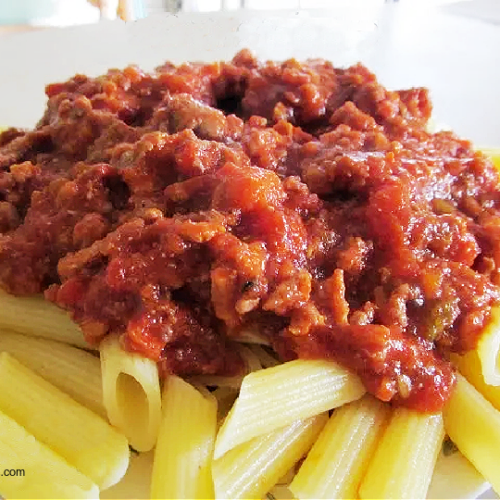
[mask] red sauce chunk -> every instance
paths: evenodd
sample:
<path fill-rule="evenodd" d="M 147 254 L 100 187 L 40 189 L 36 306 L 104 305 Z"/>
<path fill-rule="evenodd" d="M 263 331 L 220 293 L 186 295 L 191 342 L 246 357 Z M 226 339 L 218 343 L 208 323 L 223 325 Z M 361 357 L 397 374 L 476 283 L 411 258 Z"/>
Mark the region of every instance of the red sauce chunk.
<path fill-rule="evenodd" d="M 432 109 L 426 89 L 388 91 L 362 64 L 339 70 L 324 60 L 260 62 L 243 50 L 231 62 L 174 66 L 168 62 L 149 75 L 132 66 L 94 79 L 79 74 L 66 82 L 47 86 L 47 110 L 33 131 L 11 129 L 0 135 L 0 286 L 17 296 L 40 293 L 70 312 L 90 343 L 96 344 L 109 333 L 120 335 L 125 347 L 157 361 L 165 374 L 235 374 L 244 368 L 235 344 L 245 331 L 258 329 L 283 360 L 298 358 L 329 358 L 358 373 L 370 393 L 383 400 L 424 411 L 438 411 L 448 398 L 455 379 L 448 353 L 473 350 L 499 298 L 500 208 L 499 174 L 487 158 L 450 132 L 429 133 L 426 128 Z"/>

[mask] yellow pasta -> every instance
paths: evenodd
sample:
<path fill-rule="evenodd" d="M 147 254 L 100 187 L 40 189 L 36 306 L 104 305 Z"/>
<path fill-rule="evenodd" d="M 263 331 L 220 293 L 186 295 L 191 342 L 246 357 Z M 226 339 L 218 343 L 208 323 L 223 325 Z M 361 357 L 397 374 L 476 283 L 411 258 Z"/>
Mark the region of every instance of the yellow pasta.
<path fill-rule="evenodd" d="M 403 408 L 396 408 L 392 415 L 370 463 L 368 469 L 359 489 L 360 499 L 413 499 L 426 497 L 432 474 L 444 437 L 443 418 L 441 414 L 425 414 Z"/>
<path fill-rule="evenodd" d="M 452 359 L 458 369 L 463 376 L 498 410 L 500 410 L 500 386 L 496 386 L 488 385 L 484 380 L 481 364 L 477 350 L 472 350 L 461 356 L 453 354 Z"/>
<path fill-rule="evenodd" d="M 258 437 L 231 450 L 213 464 L 213 477 L 215 488 L 216 498 L 231 499 L 259 499 L 307 452 L 317 437 L 327 420 L 327 413 L 304 420 L 299 420 L 283 428 L 266 435 Z"/>
<path fill-rule="evenodd" d="M 0 491 L 3 496 L 10 499 L 21 498 L 29 499 L 33 498 L 40 499 L 77 499 L 98 498 L 99 491 L 96 485 L 89 479 L 46 446 L 38 441 L 21 426 L 2 412 L 0 414 Z M 7 476 L 2 472 L 6 469 L 19 469 L 23 471 L 23 475 Z"/>
<path fill-rule="evenodd" d="M 74 345 L 78 347 L 85 348 L 89 347 L 84 338 L 81 329 L 74 323 L 66 312 L 55 305 L 43 299 L 43 297 L 19 297 L 8 294 L 0 290 L 0 329 L 11 330 L 20 333 L 37 337 L 41 337 Z"/>
<path fill-rule="evenodd" d="M 51 384 L 24 366 L 6 352 L 0 354 L 0 410 L 15 420 L 39 440 L 47 445 L 93 481 L 103 490 L 119 481 L 127 469 L 129 458 L 129 451 L 127 439 L 100 417 L 75 401 Z"/>
<path fill-rule="evenodd" d="M 497 168 L 500 168 L 500 148 L 481 148 L 481 150 L 491 158 L 494 164 Z"/>
<path fill-rule="evenodd" d="M 104 339 L 100 346 L 104 405 L 107 411 L 109 421 L 126 435 L 132 447 L 138 451 L 149 451 L 155 446 L 161 418 L 161 395 L 157 363 L 139 354 L 125 351 L 121 346 L 118 337 L 110 335 Z"/>
<path fill-rule="evenodd" d="M 169 376 L 166 381 L 163 391 L 163 415 L 154 458 L 151 488 L 151 499 L 208 499 L 214 496 L 211 472 L 212 455 L 216 429 L 217 405 L 215 398 L 207 391 L 201 392 L 177 376 Z"/>
<path fill-rule="evenodd" d="M 496 386 L 500 385 L 500 307 L 493 307 L 491 311 L 491 317 L 488 324 L 482 333 L 476 348 L 477 354 L 480 361 L 484 380 L 486 384 Z"/>
<path fill-rule="evenodd" d="M 106 419 L 106 412 L 103 404 L 101 370 L 99 358 L 86 351 L 74 347 L 67 344 L 5 331 L 0 331 L 0 352 L 7 352 L 11 354 L 29 368 L 85 406 Z"/>
<path fill-rule="evenodd" d="M 496 493 L 500 493 L 500 414 L 465 378 L 457 374 L 457 384 L 443 412 L 446 432 L 462 453 L 491 484 Z"/>
<path fill-rule="evenodd" d="M 365 390 L 359 378 L 333 362 L 320 360 L 296 360 L 277 366 L 251 373 L 243 381 L 239 396 L 217 437 L 214 457 L 217 459 L 234 447 L 260 435 L 267 434 L 279 428 L 290 424 L 297 420 L 304 419 L 360 398 L 364 394 Z"/>
<path fill-rule="evenodd" d="M 290 485 L 290 489 L 296 498 L 305 499 L 343 499 L 356 498 L 359 485 L 386 424 L 390 408 L 371 396 L 366 395 L 361 399 L 343 406 L 335 411 L 316 442 Z"/>

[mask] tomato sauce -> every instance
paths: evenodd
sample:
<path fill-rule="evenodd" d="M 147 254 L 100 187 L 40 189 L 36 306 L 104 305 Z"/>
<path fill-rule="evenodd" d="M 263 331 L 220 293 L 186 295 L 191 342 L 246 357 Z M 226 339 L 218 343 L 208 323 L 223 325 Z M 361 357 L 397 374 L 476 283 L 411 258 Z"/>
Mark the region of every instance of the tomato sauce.
<path fill-rule="evenodd" d="M 259 330 L 283 360 L 298 358 L 332 358 L 358 374 L 369 391 L 382 400 L 424 411 L 440 410 L 454 387 L 454 376 L 448 353 L 473 350 L 499 298 L 500 231 L 499 174 L 487 158 L 450 132 L 428 133 L 431 104 L 426 89 L 388 91 L 360 64 L 342 70 L 323 60 L 260 62 L 243 50 L 231 62 L 173 65 L 168 62 L 149 75 L 133 66 L 95 78 L 78 75 L 66 82 L 47 86 L 47 110 L 33 131 L 9 130 L 0 135 L 0 285 L 17 296 L 40 293 L 69 311 L 93 345 L 110 333 L 121 335 L 125 347 L 157 361 L 164 372 L 181 374 L 233 374 L 243 369 L 235 344 L 246 329 Z"/>

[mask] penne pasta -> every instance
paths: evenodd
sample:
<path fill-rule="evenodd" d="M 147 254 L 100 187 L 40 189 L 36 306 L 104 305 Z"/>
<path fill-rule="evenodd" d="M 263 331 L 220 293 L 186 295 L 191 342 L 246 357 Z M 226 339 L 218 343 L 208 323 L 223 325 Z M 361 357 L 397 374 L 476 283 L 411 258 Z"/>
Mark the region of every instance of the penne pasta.
<path fill-rule="evenodd" d="M 31 499 L 94 499 L 99 497 L 99 489 L 91 480 L 69 464 L 48 447 L 37 440 L 21 426 L 2 412 L 0 412 L 0 492 L 5 498 L 14 499 L 18 498 Z M 5 469 L 22 469 L 23 474 L 12 476 L 4 474 Z"/>
<path fill-rule="evenodd" d="M 25 365 L 40 375 L 46 380 L 65 392 L 75 400 L 101 416 L 107 418 L 103 402 L 102 389 L 101 368 L 99 358 L 86 351 L 62 343 L 35 337 L 31 337 L 11 332 L 0 331 L 0 352 L 8 352 Z"/>
<path fill-rule="evenodd" d="M 269 434 L 255 438 L 232 449 L 213 464 L 213 476 L 216 498 L 223 499 L 258 499 L 265 495 L 291 467 L 305 455 L 315 440 L 328 419 L 327 414 L 323 414 L 303 420 L 299 420 L 281 429 L 276 430 Z"/>
<path fill-rule="evenodd" d="M 441 414 L 427 414 L 415 412 L 401 407 L 395 409 L 384 432 L 359 488 L 360 499 L 406 499 L 425 498 L 429 486 L 433 471 L 444 437 L 443 418 Z"/>
<path fill-rule="evenodd" d="M 45 300 L 41 297 L 17 297 L 0 290 L 0 328 L 17 332 L 22 334 L 54 340 L 84 348 L 90 348 L 84 339 L 81 329 L 74 323 L 66 312 L 55 305 Z"/>
<path fill-rule="evenodd" d="M 217 405 L 215 398 L 207 391 L 200 391 L 177 376 L 169 376 L 166 381 L 163 391 L 163 415 L 155 451 L 151 487 L 151 499 L 204 499 L 213 498 L 213 487 L 211 473 L 212 455 L 216 429 Z"/>
<path fill-rule="evenodd" d="M 491 317 L 489 322 L 478 341 L 476 349 L 479 360 L 481 364 L 483 378 L 486 384 L 494 386 L 500 385 L 500 307 L 493 307 L 491 311 Z"/>
<path fill-rule="evenodd" d="M 130 458 L 127 439 L 100 417 L 75 401 L 51 384 L 24 366 L 6 352 L 0 354 L 0 410 L 15 420 L 38 439 L 52 449 L 94 482 L 102 489 L 106 488 L 118 482 L 125 473 Z"/>
<path fill-rule="evenodd" d="M 341 499 L 356 498 L 359 486 L 383 431 L 389 415 L 389 407 L 368 394 L 361 399 L 343 406 L 335 411 L 312 448 L 289 487 L 296 498 L 305 499 Z"/>
<path fill-rule="evenodd" d="M 107 336 L 100 345 L 104 405 L 110 422 L 126 435 L 132 447 L 138 451 L 150 451 L 154 446 L 157 438 L 161 417 L 161 398 L 160 385 L 157 364 L 153 361 L 144 357 L 139 354 L 126 351 L 121 347 L 118 336 Z"/>
<path fill-rule="evenodd" d="M 500 386 L 495 386 L 487 384 L 484 379 L 482 371 L 481 362 L 479 358 L 477 350 L 472 350 L 461 356 L 453 354 L 451 358 L 462 375 L 498 410 L 500 411 Z"/>
<path fill-rule="evenodd" d="M 359 398 L 364 394 L 365 390 L 359 378 L 333 362 L 321 360 L 296 360 L 274 367 L 254 372 L 246 376 L 242 384 L 239 397 L 219 432 L 216 443 L 214 456 L 216 460 L 236 446 L 260 435 L 267 434 L 281 427 L 289 425 L 295 421 L 313 416 Z"/>
<path fill-rule="evenodd" d="M 496 492 L 500 493 L 500 478 L 499 474 L 500 466 L 500 414 L 462 375 L 457 375 L 457 384 L 453 393 L 444 410 L 444 420 L 446 432 L 462 453 L 490 483 Z"/>

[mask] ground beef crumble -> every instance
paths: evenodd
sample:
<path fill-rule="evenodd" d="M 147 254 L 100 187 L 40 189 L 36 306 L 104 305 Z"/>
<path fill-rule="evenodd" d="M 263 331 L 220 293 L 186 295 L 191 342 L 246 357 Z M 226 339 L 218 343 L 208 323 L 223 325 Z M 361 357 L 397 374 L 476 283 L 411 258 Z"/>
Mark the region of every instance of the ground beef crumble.
<path fill-rule="evenodd" d="M 469 143 L 448 132 L 430 133 L 425 129 L 432 109 L 426 89 L 389 91 L 361 64 L 340 70 L 325 60 L 260 62 L 245 49 L 230 62 L 165 64 L 149 75 L 134 66 L 93 79 L 79 74 L 68 81 L 47 86 L 47 111 L 33 131 L 10 129 L 0 134 L 0 285 L 18 296 L 40 293 L 69 311 L 80 325 L 88 341 L 95 344 L 111 332 L 121 335 L 125 346 L 159 362 L 164 371 L 182 374 L 230 374 L 242 369 L 234 342 L 244 329 L 258 328 L 284 360 L 296 358 L 333 358 L 360 375 L 368 390 L 381 399 L 425 411 L 440 410 L 452 389 L 455 377 L 446 355 L 474 348 L 494 305 L 499 302 L 500 227 L 499 176 L 491 163 Z"/>

